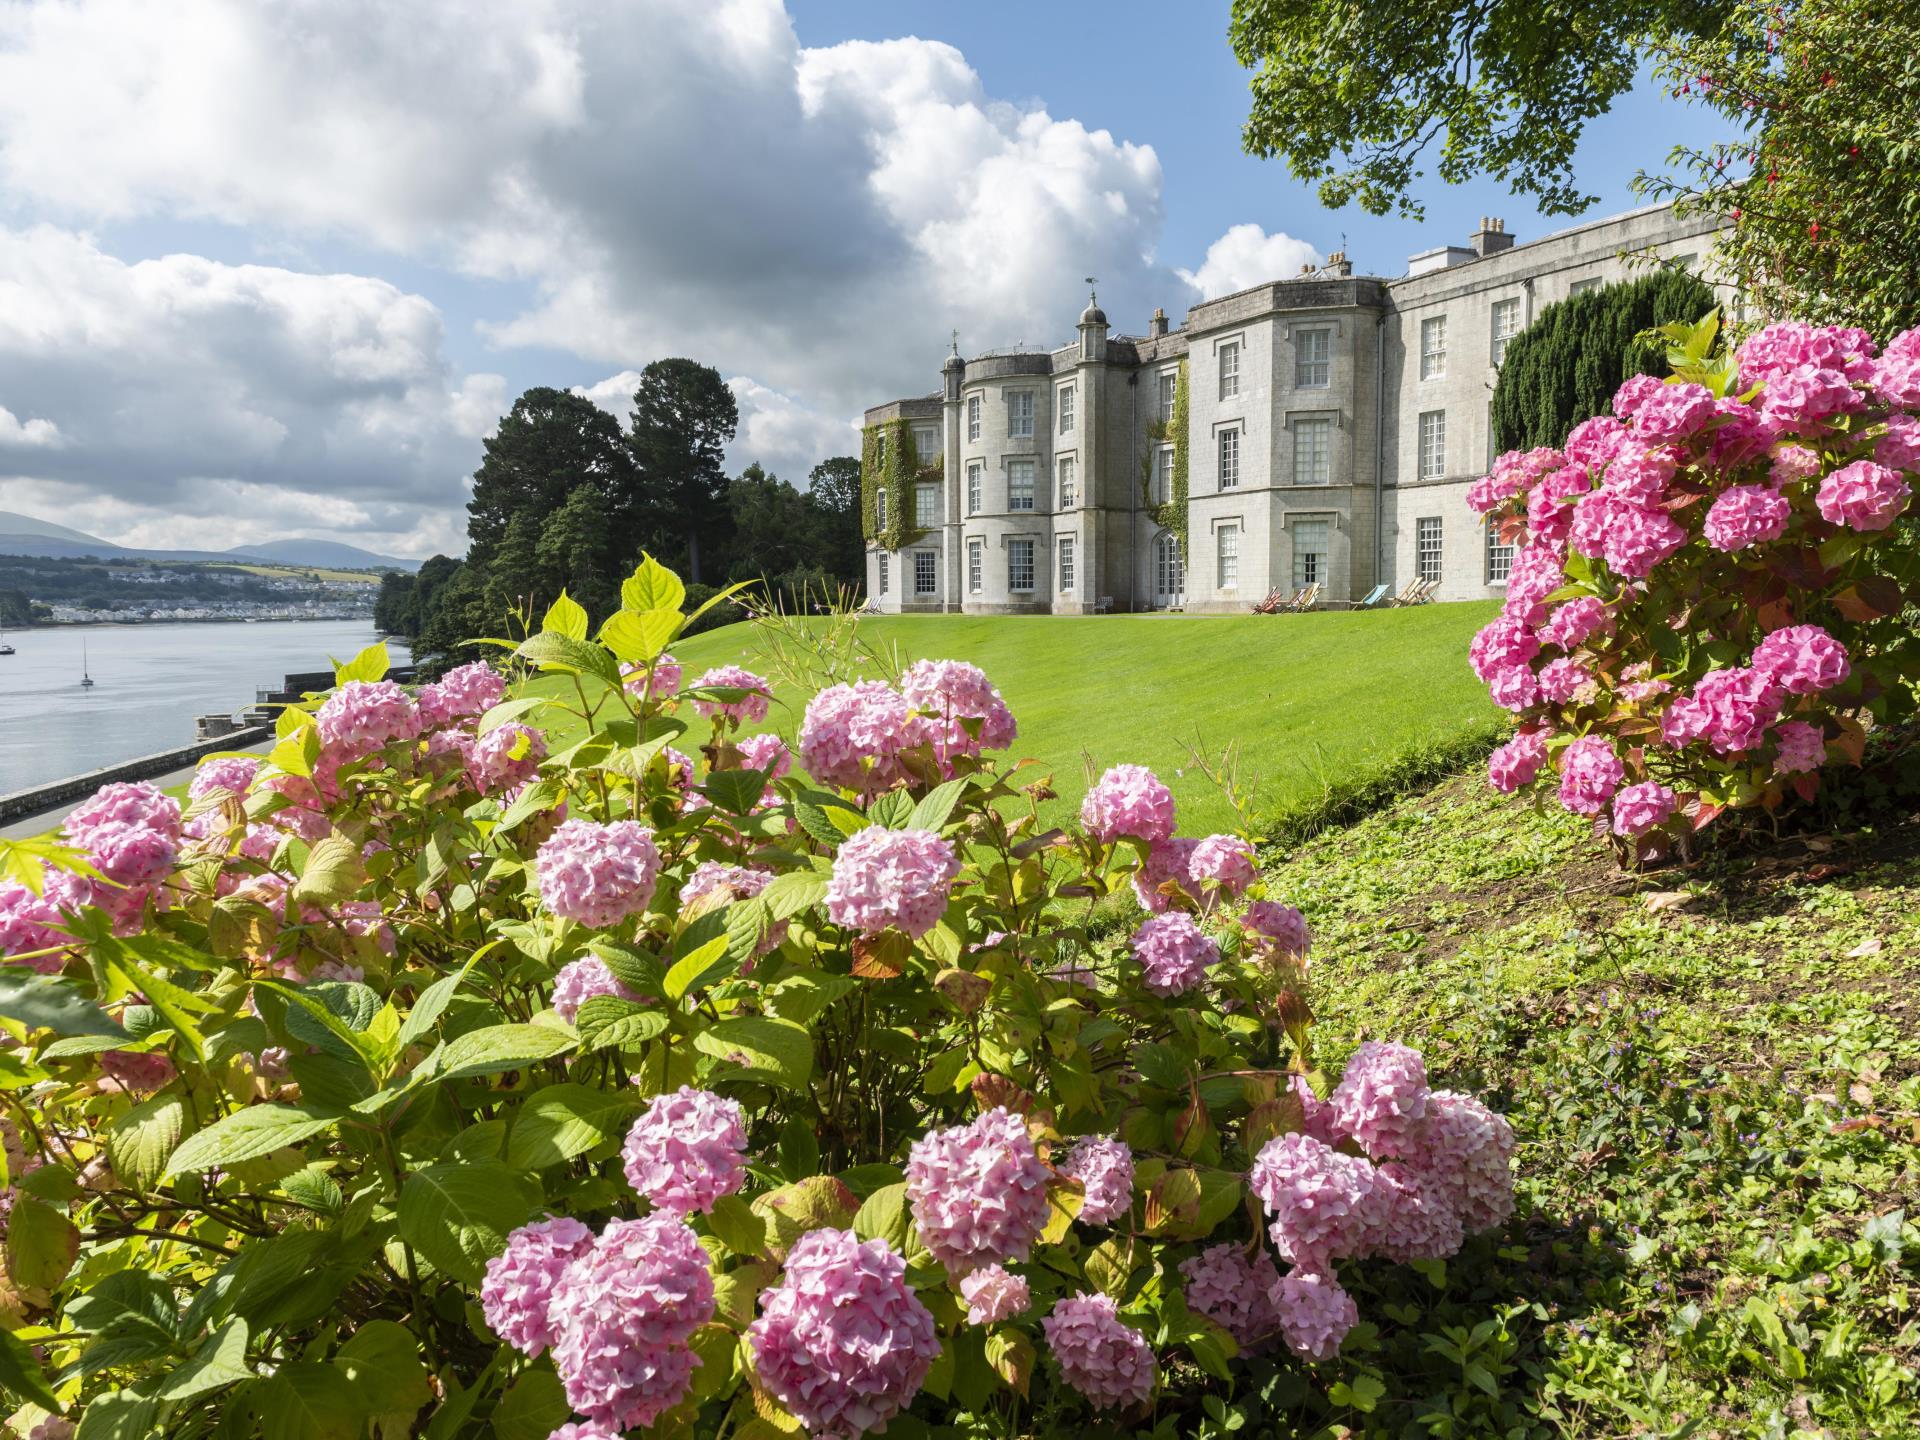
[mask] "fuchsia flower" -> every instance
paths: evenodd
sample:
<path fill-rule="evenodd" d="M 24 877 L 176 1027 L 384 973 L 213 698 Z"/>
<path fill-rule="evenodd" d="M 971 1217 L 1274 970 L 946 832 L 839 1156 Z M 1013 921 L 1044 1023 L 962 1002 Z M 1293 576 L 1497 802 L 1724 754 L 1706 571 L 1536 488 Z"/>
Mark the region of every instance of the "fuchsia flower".
<path fill-rule="evenodd" d="M 1202 983 L 1208 969 L 1220 959 L 1216 943 L 1203 933 L 1192 918 L 1183 912 L 1173 912 L 1149 918 L 1137 929 L 1132 940 L 1134 955 L 1143 968 L 1146 987 L 1161 996 L 1179 995 Z"/>
<path fill-rule="evenodd" d="M 714 1289 L 706 1253 L 693 1233 L 678 1217 L 658 1212 L 641 1219 L 611 1221 L 596 1240 L 571 1260 L 552 1284 L 548 1310 L 553 1358 L 569 1403 L 580 1413 L 620 1431 L 648 1426 L 683 1399 L 698 1361 L 686 1343 L 715 1313 Z"/>
<path fill-rule="evenodd" d="M 1602 737 L 1589 735 L 1576 740 L 1562 753 L 1559 797 L 1564 807 L 1573 813 L 1592 815 L 1603 811 L 1624 777 L 1624 767 L 1610 743 Z"/>
<path fill-rule="evenodd" d="M 953 1275 L 963 1275 L 982 1265 L 1027 1258 L 1047 1219 L 1047 1167 L 1040 1159 L 1021 1118 L 997 1106 L 966 1125 L 931 1131 L 913 1143 L 906 1168 L 907 1195 L 924 1245 Z"/>
<path fill-rule="evenodd" d="M 893 927 L 916 939 L 938 925 L 961 865 L 952 844 L 927 830 L 893 830 L 871 825 L 845 840 L 835 857 L 826 895 L 828 914 L 835 923 L 871 935 Z"/>
<path fill-rule="evenodd" d="M 554 1341 L 549 1311 L 554 1284 L 568 1264 L 592 1246 L 594 1238 L 587 1226 L 571 1218 L 553 1218 L 522 1226 L 510 1233 L 505 1251 L 488 1262 L 481 1290 L 483 1312 L 488 1325 L 501 1339 L 530 1358 L 538 1358 Z"/>
<path fill-rule="evenodd" d="M 1791 514 L 1791 503 L 1769 486 L 1750 485 L 1734 487 L 1722 493 L 1710 506 L 1703 525 L 1705 539 L 1718 550 L 1731 552 L 1776 539 L 1785 533 Z"/>
<path fill-rule="evenodd" d="M 1275 1137 L 1261 1149 L 1249 1174 L 1247 1183 L 1270 1217 L 1269 1232 L 1281 1257 L 1302 1269 L 1323 1270 L 1334 1260 L 1358 1254 L 1363 1236 L 1363 1204 L 1374 1183 L 1374 1168 L 1367 1160 L 1337 1152 L 1319 1139 L 1298 1132 Z"/>
<path fill-rule="evenodd" d="M 622 665 L 621 670 L 623 687 L 628 691 L 645 699 L 656 702 L 672 698 L 679 691 L 683 673 L 681 666 L 670 653 L 663 653 L 655 660 L 649 680 L 648 667 L 643 664 Z"/>
<path fill-rule="evenodd" d="M 1710 747 L 1724 756 L 1754 750 L 1762 743 L 1765 731 L 1778 715 L 1783 690 L 1772 674 L 1755 669 L 1735 667 L 1710 672 L 1695 684 L 1692 699 L 1702 732 Z"/>
<path fill-rule="evenodd" d="M 1303 914 L 1295 907 L 1267 900 L 1258 900 L 1249 904 L 1241 919 L 1241 923 L 1255 948 L 1269 950 L 1303 963 L 1310 947 L 1310 933 Z"/>
<path fill-rule="evenodd" d="M 912 742 L 912 711 L 903 697 L 881 681 L 861 681 L 851 685 L 835 685 L 821 691 L 807 704 L 798 736 L 801 763 L 818 782 L 858 790 L 885 789 L 900 776 L 895 756 Z"/>
<path fill-rule="evenodd" d="M 1672 789 L 1650 780 L 1621 788 L 1614 796 L 1612 811 L 1614 833 L 1628 837 L 1639 837 L 1664 824 L 1672 816 L 1677 804 L 1677 799 Z"/>
<path fill-rule="evenodd" d="M 912 1401 L 941 1351 L 932 1316 L 905 1281 L 905 1262 L 879 1239 L 861 1243 L 851 1232 L 830 1228 L 807 1231 L 789 1252 L 781 1282 L 761 1295 L 761 1315 L 747 1330 L 758 1381 L 815 1436 L 844 1440 L 883 1428 Z"/>
<path fill-rule="evenodd" d="M 1857 460 L 1827 476 L 1816 492 L 1816 506 L 1822 517 L 1832 524 L 1846 526 L 1861 532 L 1874 532 L 1888 528 L 1905 507 L 1911 489 L 1895 471 L 1873 461 Z"/>
<path fill-rule="evenodd" d="M 551 1003 L 556 1013 L 570 1024 L 575 1022 L 580 1008 L 591 998 L 610 997 L 644 1003 L 645 997 L 631 990 L 617 979 L 604 961 L 594 956 L 587 956 L 569 963 L 555 975 Z"/>
<path fill-rule="evenodd" d="M 656 1096 L 628 1132 L 622 1151 L 625 1174 L 635 1190 L 662 1212 L 679 1216 L 710 1212 L 718 1198 L 737 1192 L 745 1182 L 746 1117 L 738 1102 L 684 1085 L 676 1092 Z"/>
<path fill-rule="evenodd" d="M 693 688 L 719 688 L 747 692 L 736 700 L 726 701 L 701 699 L 694 701 L 694 709 L 704 717 L 724 716 L 737 723 L 760 723 L 768 713 L 771 690 L 770 681 L 739 666 L 727 665 L 708 670 L 695 681 Z"/>
<path fill-rule="evenodd" d="M 1801 773 L 1815 773 L 1826 764 L 1826 740 L 1820 727 L 1803 721 L 1781 723 L 1774 731 L 1777 743 L 1774 773 L 1778 776 Z"/>
<path fill-rule="evenodd" d="M 1385 1042 L 1363 1041 L 1348 1062 L 1341 1081 L 1329 1098 L 1337 1124 L 1375 1158 L 1405 1155 L 1425 1111 L 1427 1090 L 1424 1066 L 1420 1052 L 1403 1045 Z"/>
<path fill-rule="evenodd" d="M 1189 859 L 1188 874 L 1198 888 L 1203 882 L 1212 882 L 1222 896 L 1239 896 L 1257 879 L 1256 855 L 1252 845 L 1241 837 L 1216 833 L 1197 842 Z"/>
<path fill-rule="evenodd" d="M 662 860 L 650 829 L 634 821 L 622 820 L 604 824 L 576 819 L 561 824 L 537 852 L 535 867 L 541 901 L 551 913 L 596 929 L 611 928 L 630 916 L 643 912 L 651 901 Z"/>
<path fill-rule="evenodd" d="M 413 698 L 394 682 L 382 681 L 350 681 L 343 685 L 322 704 L 315 717 L 323 747 L 344 761 L 361 758 L 395 741 L 414 739 L 422 733 L 422 719 Z"/>
<path fill-rule="evenodd" d="M 1041 1326 L 1066 1384 L 1084 1396 L 1095 1409 L 1110 1409 L 1144 1402 L 1152 1393 L 1157 1373 L 1152 1351 L 1140 1333 L 1119 1320 L 1115 1300 L 1103 1294 L 1083 1293 L 1060 1300 Z"/>
<path fill-rule="evenodd" d="M 1124 1142 L 1109 1136 L 1083 1136 L 1075 1141 L 1057 1167 L 1059 1173 L 1082 1182 L 1085 1197 L 1077 1219 L 1090 1225 L 1105 1226 L 1126 1215 L 1131 1210 L 1134 1179 L 1134 1165 L 1130 1149 Z"/>
<path fill-rule="evenodd" d="M 505 680 L 484 661 L 476 661 L 452 669 L 438 681 L 421 687 L 415 698 L 422 727 L 428 729 L 444 727 L 456 721 L 481 717 L 505 697 Z"/>
<path fill-rule="evenodd" d="M 1127 835 L 1153 844 L 1172 837 L 1176 822 L 1175 803 L 1170 791 L 1148 768 L 1139 765 L 1123 764 L 1110 767 L 1082 800 L 1081 821 L 1091 837 L 1104 845 Z"/>
<path fill-rule="evenodd" d="M 1026 1280 L 995 1264 L 976 1270 L 961 1280 L 959 1287 L 961 1294 L 968 1304 L 967 1323 L 977 1326 L 994 1324 L 1025 1312 L 1031 1304 L 1030 1287 Z"/>
<path fill-rule="evenodd" d="M 1813 694 L 1845 683 L 1851 672 L 1850 657 L 1844 645 L 1818 625 L 1798 625 L 1775 630 L 1755 648 L 1752 665 L 1754 672 L 1769 678 L 1782 689 L 1794 694 Z"/>
<path fill-rule="evenodd" d="M 1335 1358 L 1347 1333 L 1358 1323 L 1358 1308 L 1351 1296 L 1328 1274 L 1296 1270 L 1278 1280 L 1270 1296 L 1285 1343 L 1296 1353 L 1319 1362 Z"/>
<path fill-rule="evenodd" d="M 1489 760 L 1489 779 L 1494 788 L 1503 793 L 1511 794 L 1529 784 L 1535 779 L 1546 760 L 1546 733 L 1542 730 L 1524 730 L 1494 750 Z"/>
<path fill-rule="evenodd" d="M 1188 1309 L 1225 1328 L 1243 1351 L 1277 1330 L 1279 1321 L 1270 1294 L 1281 1278 L 1270 1257 L 1262 1250 L 1250 1255 L 1245 1246 L 1236 1242 L 1213 1245 L 1178 1265 L 1185 1282 L 1184 1293 Z"/>

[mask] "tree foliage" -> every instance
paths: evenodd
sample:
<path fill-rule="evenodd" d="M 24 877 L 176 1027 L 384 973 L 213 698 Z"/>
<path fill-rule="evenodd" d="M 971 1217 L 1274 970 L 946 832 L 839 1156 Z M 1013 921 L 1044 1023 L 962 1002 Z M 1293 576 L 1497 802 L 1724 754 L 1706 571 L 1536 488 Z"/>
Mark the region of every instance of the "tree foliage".
<path fill-rule="evenodd" d="M 617 542 L 631 555 L 641 550 L 684 558 L 689 578 L 697 582 L 712 575 L 715 552 L 723 547 L 728 523 L 727 478 L 723 468 L 725 450 L 736 434 L 739 416 L 735 397 L 714 368 L 689 359 L 676 358 L 652 362 L 643 371 L 634 395 L 626 442 L 639 485 L 616 501 L 611 517 Z"/>
<path fill-rule="evenodd" d="M 1438 174 L 1450 184 L 1487 174 L 1538 200 L 1548 213 L 1578 213 L 1598 198 L 1581 190 L 1571 170 L 1583 127 L 1633 86 L 1646 45 L 1719 33 L 1732 0 L 1568 0 L 1550 7 L 1520 0 L 1235 0 L 1229 34 L 1234 54 L 1255 73 L 1243 144 L 1254 155 L 1285 158 L 1294 176 L 1318 184 L 1321 202 L 1336 207 L 1355 201 L 1371 213 L 1422 214 L 1412 195 L 1422 157 L 1438 143 Z"/>
<path fill-rule="evenodd" d="M 1606 412 L 1620 383 L 1632 374 L 1667 374 L 1666 347 L 1656 338 L 1643 338 L 1654 326 L 1698 320 L 1715 306 L 1713 292 L 1697 278 L 1677 269 L 1667 268 L 1635 280 L 1584 292 L 1545 306 L 1523 332 L 1509 341 L 1490 406 L 1496 450 L 1526 449 L 1557 444 L 1577 422 Z"/>

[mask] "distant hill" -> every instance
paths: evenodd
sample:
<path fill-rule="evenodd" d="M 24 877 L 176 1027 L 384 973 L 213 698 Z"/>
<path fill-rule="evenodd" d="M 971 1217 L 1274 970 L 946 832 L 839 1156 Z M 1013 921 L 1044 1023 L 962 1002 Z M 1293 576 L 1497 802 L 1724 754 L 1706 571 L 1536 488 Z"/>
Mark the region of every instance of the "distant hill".
<path fill-rule="evenodd" d="M 15 512 L 0 510 L 0 554 L 66 559 L 86 558 L 216 562 L 230 563 L 248 561 L 301 567 L 358 570 L 395 569 L 412 573 L 420 562 L 381 555 L 341 542 L 301 538 L 266 541 L 221 552 L 121 546 L 77 530 Z"/>

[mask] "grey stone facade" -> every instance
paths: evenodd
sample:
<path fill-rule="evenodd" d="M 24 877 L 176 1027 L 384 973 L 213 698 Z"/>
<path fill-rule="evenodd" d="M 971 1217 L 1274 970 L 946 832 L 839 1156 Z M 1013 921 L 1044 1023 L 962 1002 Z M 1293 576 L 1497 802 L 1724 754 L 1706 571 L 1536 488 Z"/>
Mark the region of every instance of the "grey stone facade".
<path fill-rule="evenodd" d="M 902 419 L 914 425 L 919 452 L 944 456 L 936 523 L 898 552 L 868 547 L 867 595 L 882 611 L 1079 614 L 1181 607 L 1190 612 L 1243 613 L 1271 592 L 1318 581 L 1324 605 L 1350 605 L 1383 581 L 1397 592 L 1416 577 L 1438 576 L 1438 600 L 1498 597 L 1504 586 L 1501 558 L 1464 496 L 1491 459 L 1489 410 L 1501 339 L 1524 329 L 1541 307 L 1586 286 L 1633 278 L 1652 256 L 1706 269 L 1713 227 L 1660 205 L 1517 244 L 1498 221 L 1485 222 L 1468 243 L 1416 254 L 1400 279 L 1354 276 L 1340 255 L 1312 274 L 1266 283 L 1194 306 L 1176 330 L 1157 312 L 1146 337 L 1116 336 L 1094 303 L 1081 315 L 1074 340 L 1060 347 L 947 358 L 939 392 L 867 410 L 867 426 Z M 1188 552 L 1155 523 L 1149 500 L 1169 464 L 1153 432 L 1181 358 L 1189 361 Z"/>

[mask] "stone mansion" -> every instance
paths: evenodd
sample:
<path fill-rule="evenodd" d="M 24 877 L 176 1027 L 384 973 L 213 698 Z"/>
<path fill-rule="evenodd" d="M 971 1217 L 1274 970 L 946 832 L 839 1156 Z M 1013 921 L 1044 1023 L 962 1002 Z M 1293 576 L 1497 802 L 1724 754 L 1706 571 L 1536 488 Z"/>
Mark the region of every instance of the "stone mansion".
<path fill-rule="evenodd" d="M 1089 304 L 1069 345 L 948 357 L 940 392 L 867 410 L 868 436 L 907 429 L 922 466 L 939 457 L 938 477 L 911 486 L 915 538 L 893 551 L 869 542 L 866 593 L 881 611 L 1074 614 L 1161 609 L 1243 614 L 1271 592 L 1320 583 L 1322 604 L 1348 606 L 1383 582 L 1397 592 L 1415 578 L 1437 580 L 1440 601 L 1499 597 L 1511 558 L 1464 499 L 1491 459 L 1490 398 L 1505 345 L 1543 306 L 1584 289 L 1645 274 L 1633 257 L 1657 256 L 1698 272 L 1711 245 L 1713 223 L 1658 205 L 1519 244 L 1499 220 L 1484 221 L 1466 245 L 1444 245 L 1412 256 L 1402 278 L 1359 277 L 1338 253 L 1322 268 L 1194 305 L 1177 330 L 1157 311 L 1144 337 L 1113 334 L 1098 304 Z M 1176 376 L 1187 360 L 1188 546 L 1155 518 L 1173 486 Z M 883 486 L 877 528 L 888 529 Z"/>

